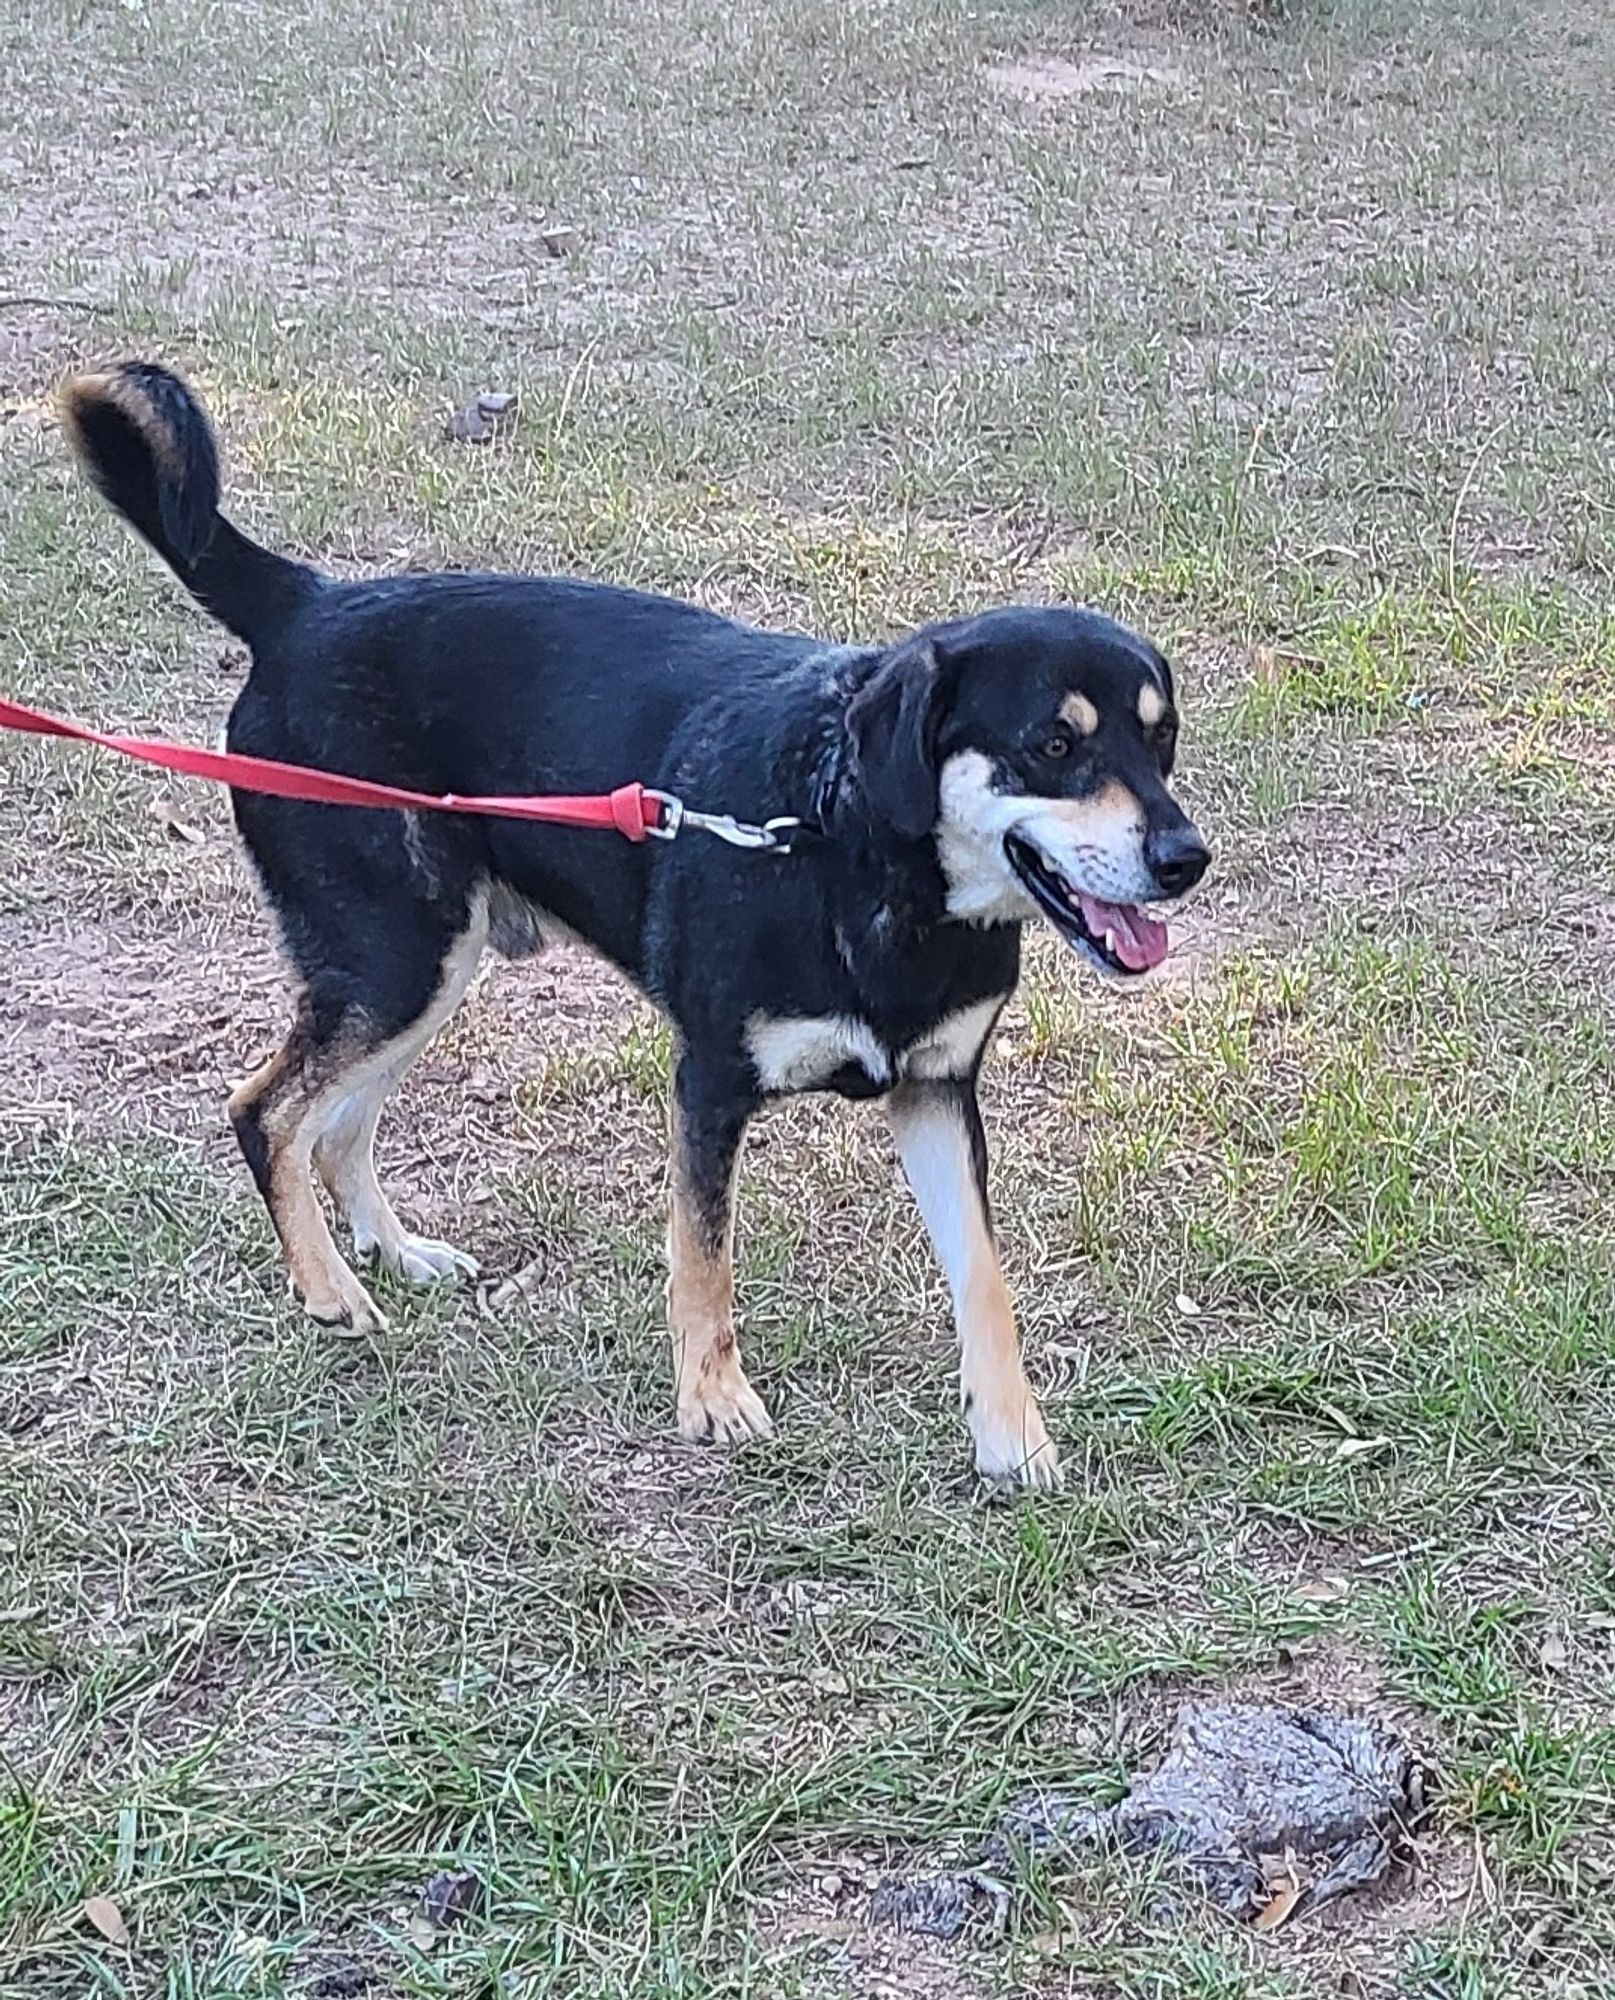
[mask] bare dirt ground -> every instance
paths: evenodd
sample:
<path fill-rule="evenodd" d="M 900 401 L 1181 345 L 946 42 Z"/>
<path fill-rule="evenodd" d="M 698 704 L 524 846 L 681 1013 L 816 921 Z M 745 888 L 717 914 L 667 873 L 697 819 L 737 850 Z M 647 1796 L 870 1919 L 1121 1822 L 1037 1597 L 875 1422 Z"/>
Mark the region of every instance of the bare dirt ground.
<path fill-rule="evenodd" d="M 0 744 L 0 1996 L 89 1996 L 1092 1996 L 1184 2000 L 1603 1995 L 1614 1981 L 1615 1684 L 1612 987 L 1615 978 L 1610 21 L 1603 8 L 1367 0 L 1277 8 L 792 0 L 374 8 L 20 0 L 0 33 L 0 689 L 111 725 L 212 739 L 245 664 L 73 480 L 50 401 L 72 368 L 133 352 L 183 366 L 219 418 L 232 511 L 255 532 L 343 571 L 448 562 L 569 569 L 685 592 L 737 613 L 860 638 L 1011 596 L 1080 596 L 1142 621 L 1181 662 L 1186 786 L 1220 851 L 1165 978 L 1124 1006 L 1043 940 L 989 1069 L 998 1205 L 1032 1365 L 1075 1477 L 1061 1499 L 989 1507 L 965 1475 L 943 1295 L 876 1118 L 805 1103 L 763 1123 L 747 1150 L 741 1255 L 750 1357 L 780 1426 L 770 1448 L 723 1458 L 671 1438 L 660 1327 L 663 1030 L 618 980 L 566 952 L 491 972 L 404 1091 L 381 1150 L 403 1210 L 479 1255 L 482 1284 L 394 1306 L 384 1342 L 335 1341 L 298 1321 L 220 1113 L 224 1092 L 278 1034 L 287 994 L 219 797 L 65 749 Z M 1141 1875 L 1112 1861 L 1039 1879 L 999 1933 L 920 1942 L 870 1928 L 865 1889 L 886 1870 L 972 1853 L 1008 1795 L 1038 1781 L 1113 1795 L 1191 1694 L 1367 1706 L 1401 1725 L 1435 1765 L 1437 1810 L 1387 1887 L 1264 1935 L 1162 1912 Z M 477 1916 L 432 1938 L 410 1922 L 432 1873 L 464 1865 L 485 1884 Z M 476 390 L 516 391 L 518 423 L 486 448 L 450 443 L 445 419 Z"/>

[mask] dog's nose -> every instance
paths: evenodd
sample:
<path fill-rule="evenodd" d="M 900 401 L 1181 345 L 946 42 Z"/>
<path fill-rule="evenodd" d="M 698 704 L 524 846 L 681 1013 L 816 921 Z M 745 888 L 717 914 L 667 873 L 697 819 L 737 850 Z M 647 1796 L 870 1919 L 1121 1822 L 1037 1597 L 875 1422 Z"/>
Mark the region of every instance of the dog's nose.
<path fill-rule="evenodd" d="M 1179 897 L 1194 886 L 1205 873 L 1211 858 L 1209 849 L 1193 826 L 1186 824 L 1178 827 L 1150 832 L 1145 841 L 1145 859 L 1163 897 Z"/>

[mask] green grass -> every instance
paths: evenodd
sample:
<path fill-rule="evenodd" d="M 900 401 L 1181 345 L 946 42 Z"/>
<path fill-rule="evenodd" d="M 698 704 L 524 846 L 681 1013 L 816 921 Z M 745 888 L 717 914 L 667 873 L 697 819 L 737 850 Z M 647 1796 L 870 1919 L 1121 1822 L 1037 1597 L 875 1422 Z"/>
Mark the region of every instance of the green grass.
<path fill-rule="evenodd" d="M 500 972 L 426 1061 L 383 1145 L 406 1212 L 465 1239 L 491 1274 L 478 1295 L 404 1297 L 379 1345 L 334 1342 L 297 1321 L 218 1106 L 278 1017 L 222 800 L 176 793 L 201 846 L 164 833 L 150 776 L 62 749 L 7 745 L 0 778 L 0 1994 L 9 1999 L 415 1996 L 1280 2000 L 1345 1989 L 1383 2000 L 1601 1994 L 1615 1976 L 1611 1263 L 1612 525 L 1608 24 L 1597 10 L 1353 0 L 1273 10 L 1035 3 L 465 8 L 23 4 L 0 20 L 0 296 L 63 302 L 0 308 L 0 688 L 97 720 L 209 738 L 239 684 L 241 659 L 74 484 L 47 413 L 56 378 L 114 352 L 162 354 L 193 374 L 220 420 L 232 509 L 252 530 L 345 571 L 447 562 L 569 568 L 691 594 L 736 613 L 861 637 L 1018 595 L 1092 598 L 1148 625 L 1180 662 L 1186 791 L 1217 838 L 1218 876 L 1183 925 L 1178 975 L 1123 1007 L 1044 939 L 988 1069 L 998 1203 L 1033 1370 L 1074 1477 L 1059 1501 L 981 1506 L 952 1404 L 944 1296 L 876 1120 L 802 1104 L 769 1120 L 747 1152 L 740 1249 L 748 1358 L 781 1428 L 769 1449 L 716 1458 L 669 1437 L 660 1232 L 666 1031 L 616 987 L 563 963 Z M 1032 1782 L 1113 1795 L 1188 1694 L 1370 1703 L 1412 1734 L 1435 1766 L 1438 1802 L 1411 1882 L 1264 1938 L 1160 1914 L 1146 1878 L 1111 1862 L 1037 1880 L 1001 1938 L 948 1947 L 869 1935 L 846 1912 L 875 1875 L 970 1854 L 1008 1795 Z M 486 1883 L 482 1914 L 422 1953 L 407 1922 L 426 1877 L 463 1862 Z M 995 64 L 1130 59 L 1143 78 L 1023 101 Z M 519 392 L 515 431 L 484 451 L 447 444 L 443 419 L 478 388 Z M 117 1902 L 133 1942 L 110 1945 L 79 1914 L 94 1894 Z M 577 254 L 545 255 L 550 222 L 582 231 Z"/>

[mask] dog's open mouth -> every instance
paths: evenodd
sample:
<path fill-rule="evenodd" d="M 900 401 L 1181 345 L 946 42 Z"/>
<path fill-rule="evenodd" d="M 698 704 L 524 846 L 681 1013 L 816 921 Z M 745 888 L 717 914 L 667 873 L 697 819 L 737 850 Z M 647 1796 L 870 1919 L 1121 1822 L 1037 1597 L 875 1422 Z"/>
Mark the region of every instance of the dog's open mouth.
<path fill-rule="evenodd" d="M 1033 843 L 1013 834 L 1005 840 L 1005 852 L 1016 874 L 1059 932 L 1071 943 L 1085 949 L 1104 969 L 1126 978 L 1137 977 L 1159 965 L 1167 955 L 1169 938 L 1167 926 L 1134 904 L 1111 903 L 1088 894 L 1069 883 Z"/>

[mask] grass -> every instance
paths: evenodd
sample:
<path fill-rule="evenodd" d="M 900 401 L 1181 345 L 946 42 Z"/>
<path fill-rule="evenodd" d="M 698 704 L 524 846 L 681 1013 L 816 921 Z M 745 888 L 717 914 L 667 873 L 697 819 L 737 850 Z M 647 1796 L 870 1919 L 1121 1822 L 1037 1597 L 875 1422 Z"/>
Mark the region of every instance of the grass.
<path fill-rule="evenodd" d="M 748 1354 L 781 1428 L 769 1449 L 720 1459 L 670 1439 L 660 1334 L 663 1029 L 613 984 L 564 960 L 498 973 L 423 1065 L 384 1144 L 406 1210 L 468 1242 L 492 1274 L 480 1294 L 405 1299 L 378 1347 L 332 1342 L 296 1320 L 217 1107 L 280 1016 L 219 798 L 172 793 L 200 845 L 165 831 L 149 774 L 36 745 L 7 746 L 0 778 L 0 1678 L 0 1994 L 6 2000 L 695 1995 L 1447 2000 L 1604 1992 L 1614 1971 L 1611 1252 L 1612 569 L 1608 23 L 1597 9 L 1305 0 L 1276 14 L 1110 3 L 585 7 L 64 6 L 26 0 L 0 20 L 0 270 L 0 348 L 0 687 L 111 724 L 211 735 L 239 684 L 240 660 L 72 482 L 47 413 L 55 379 L 112 351 L 167 355 L 199 379 L 224 433 L 232 507 L 252 529 L 342 570 L 447 562 L 570 568 L 685 592 L 739 613 L 860 637 L 1013 595 L 1090 597 L 1150 626 L 1181 663 L 1187 790 L 1217 837 L 1218 876 L 1184 925 L 1176 975 L 1121 1007 L 1042 940 L 988 1072 L 999 1207 L 1034 1373 L 1075 1476 L 1059 1501 L 979 1505 L 948 1388 L 944 1298 L 876 1120 L 807 1104 L 770 1119 L 747 1150 L 742 1251 Z M 1409 1731 L 1435 1763 L 1439 1803 L 1410 1882 L 1264 1938 L 1160 1913 L 1143 1878 L 1110 1864 L 1037 1881 L 1002 1938 L 944 1946 L 868 1933 L 854 1918 L 866 1881 L 972 1851 L 1008 1795 L 1032 1782 L 1112 1795 L 1187 1695 L 1219 1691 L 1369 1704 Z M 423 1951 L 408 1922 L 427 1876 L 464 1863 L 486 1884 L 482 1913 Z M 484 451 L 448 445 L 442 420 L 477 388 L 519 392 L 515 433 Z M 109 1944 L 80 1914 L 88 1895 L 115 1901 L 131 1941 Z M 1033 98 L 993 77 L 1014 62 L 1067 65 Z M 1069 86 L 1090 55 L 1142 72 Z M 552 259 L 538 231 L 559 221 L 584 244 Z"/>

